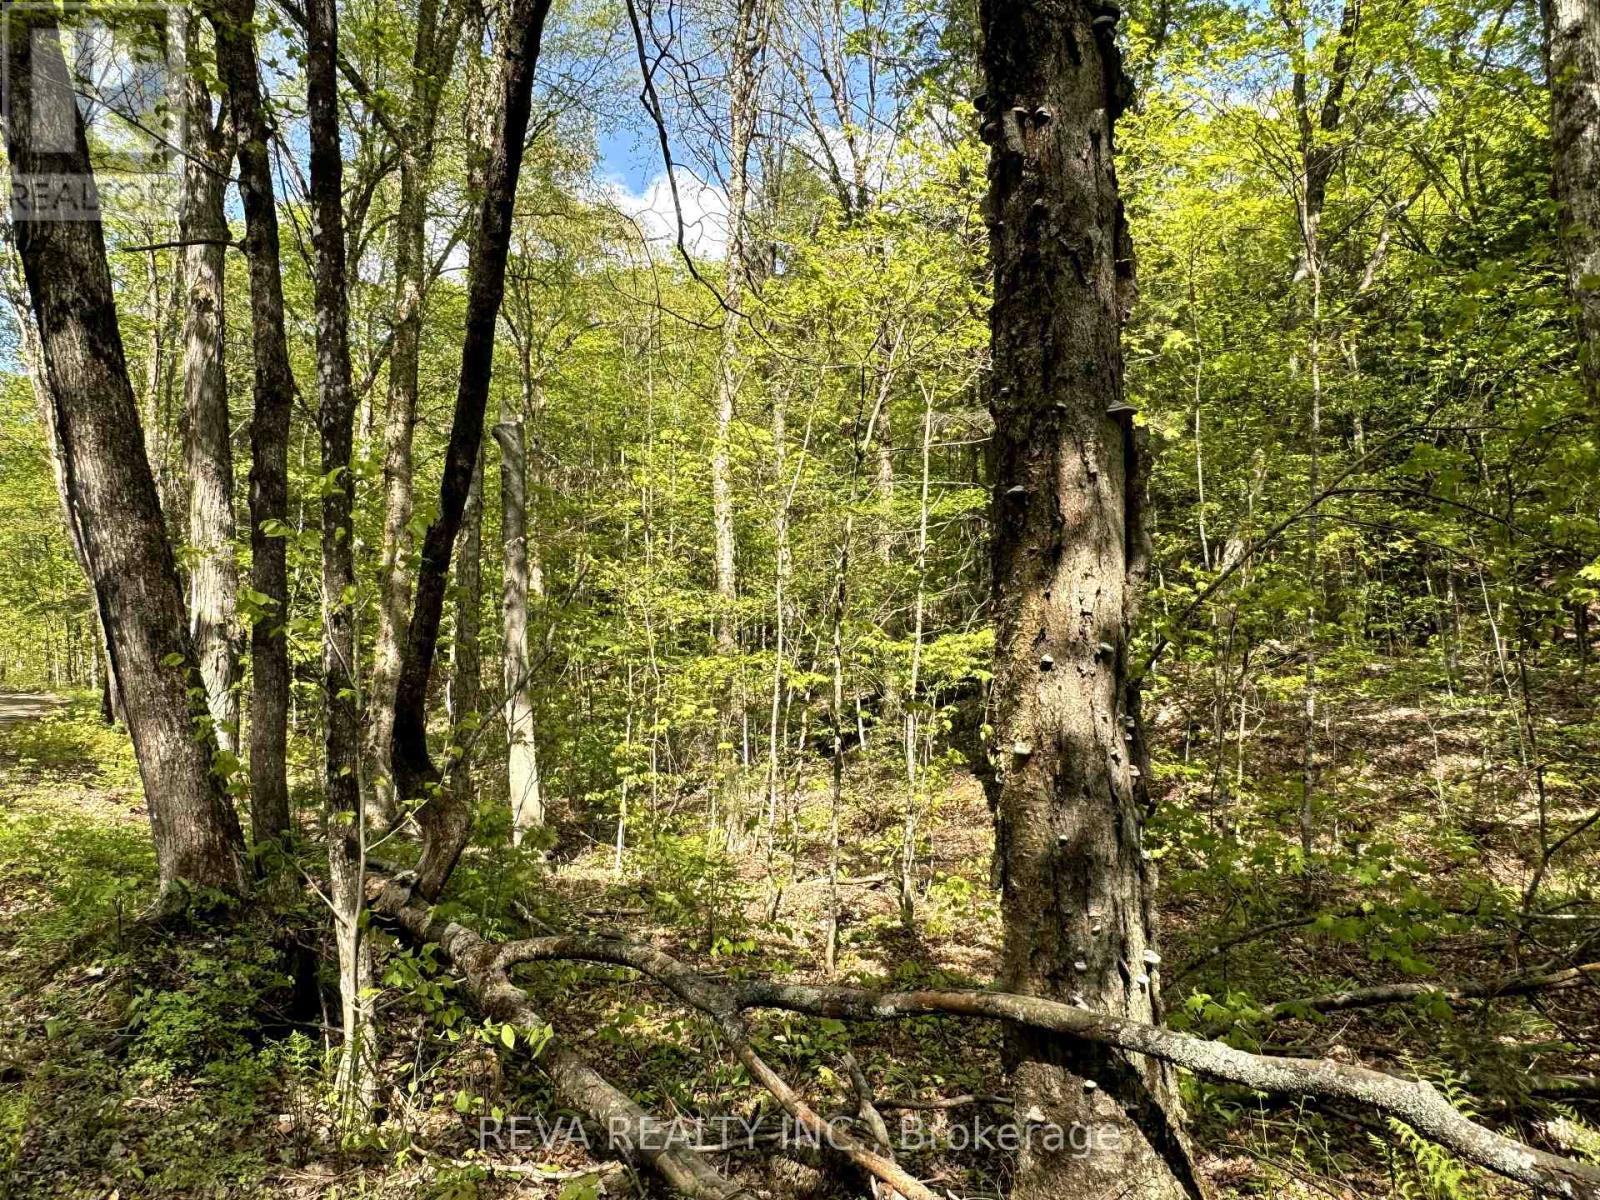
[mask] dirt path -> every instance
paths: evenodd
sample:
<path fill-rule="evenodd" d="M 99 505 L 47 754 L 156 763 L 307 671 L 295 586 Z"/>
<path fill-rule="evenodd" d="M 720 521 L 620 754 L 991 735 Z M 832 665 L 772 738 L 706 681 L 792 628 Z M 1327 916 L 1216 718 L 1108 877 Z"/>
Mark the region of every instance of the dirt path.
<path fill-rule="evenodd" d="M 0 730 L 27 720 L 36 720 L 55 711 L 66 702 L 53 694 L 0 694 Z"/>

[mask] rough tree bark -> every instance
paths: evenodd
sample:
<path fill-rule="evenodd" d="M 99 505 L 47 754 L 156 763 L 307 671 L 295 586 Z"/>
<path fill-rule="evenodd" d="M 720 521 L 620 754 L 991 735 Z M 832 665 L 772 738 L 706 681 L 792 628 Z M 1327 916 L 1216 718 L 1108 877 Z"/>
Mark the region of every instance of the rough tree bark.
<path fill-rule="evenodd" d="M 418 867 L 418 890 L 430 899 L 438 894 L 459 856 L 470 827 L 469 813 L 450 795 L 437 791 L 438 775 L 427 748 L 426 702 L 452 554 L 480 451 L 498 314 L 502 298 L 514 200 L 530 115 L 532 83 L 550 0 L 514 0 L 507 13 L 500 46 L 500 109 L 469 260 L 467 309 L 459 383 L 440 491 L 439 514 L 424 536 L 414 605 L 398 680 L 391 764 L 398 794 L 407 805 L 426 799 L 416 814 L 425 838 Z"/>
<path fill-rule="evenodd" d="M 344 1039 L 337 1078 L 341 1112 L 347 1124 L 365 1121 L 373 1095 L 371 999 L 372 965 L 361 918 L 364 901 L 364 842 L 359 789 L 360 718 L 357 704 L 354 620 L 355 573 L 352 519 L 355 483 L 350 468 L 355 408 L 348 340 L 348 307 L 342 198 L 343 178 L 336 68 L 338 48 L 337 0 L 309 0 L 307 7 L 307 102 L 317 370 L 321 396 L 319 411 L 322 484 L 322 649 L 326 807 L 329 886 L 337 946 Z"/>
<path fill-rule="evenodd" d="M 225 364 L 224 269 L 228 229 L 224 205 L 231 151 L 221 122 L 212 122 L 210 95 L 196 69 L 189 69 L 184 82 L 184 158 L 180 221 L 184 297 L 183 374 L 185 413 L 185 463 L 189 482 L 188 537 L 195 556 L 189 575 L 189 620 L 207 700 L 220 748 L 236 753 L 239 746 L 238 652 L 233 630 L 238 579 L 234 558 L 233 469 Z M 189 17 L 185 31 L 188 51 L 194 52 L 198 23 Z"/>
<path fill-rule="evenodd" d="M 281 528 L 288 515 L 288 438 L 294 387 L 285 332 L 279 234 L 268 146 L 269 130 L 262 100 L 254 30 L 255 0 L 217 0 L 206 11 L 215 33 L 218 74 L 226 89 L 236 138 L 239 189 L 245 220 L 254 356 L 254 408 L 251 431 L 252 464 L 249 479 L 251 590 L 261 597 L 251 615 L 251 693 L 249 745 L 252 838 L 258 845 L 287 836 L 290 820 L 286 772 L 289 669 L 285 626 L 288 606 L 286 550 Z"/>
<path fill-rule="evenodd" d="M 367 801 L 371 816 L 386 822 L 396 814 L 390 765 L 397 681 L 401 665 L 401 636 L 410 599 L 409 571 L 402 559 L 408 545 L 413 498 L 412 449 L 417 412 L 423 297 L 428 267 L 425 239 L 428 187 L 435 155 L 435 136 L 441 89 L 454 59 L 461 21 L 459 6 L 449 4 L 441 22 L 438 0 L 420 0 L 412 65 L 411 95 L 400 153 L 400 198 L 395 221 L 395 323 L 389 371 L 388 411 L 385 430 L 384 508 L 378 614 L 368 712 L 367 754 L 374 770 Z"/>
<path fill-rule="evenodd" d="M 1541 7 L 1545 22 L 1547 66 L 1551 96 L 1551 131 L 1554 191 L 1561 210 L 1561 233 L 1568 264 L 1569 289 L 1577 307 L 1584 373 L 1591 400 L 1600 405 L 1600 11 L 1591 0 L 1542 0 Z"/>
<path fill-rule="evenodd" d="M 85 133 L 57 35 L 54 11 L 13 12 L 7 51 L 10 94 L 5 131 L 12 183 L 15 233 L 37 327 L 68 493 L 81 527 L 84 555 L 108 639 L 145 790 L 163 889 L 184 883 L 236 892 L 243 888 L 242 840 L 236 816 L 211 765 L 216 743 L 189 684 L 199 677 L 177 572 L 148 461 L 118 325 Z M 46 183 L 51 177 L 73 179 L 92 204 L 88 210 L 65 215 L 52 207 L 64 194 Z"/>
<path fill-rule="evenodd" d="M 1096 1012 L 1141 1022 L 1158 1021 L 1151 871 L 1143 854 L 1132 750 L 1136 720 L 1127 703 L 1130 531 L 1137 527 L 1133 429 L 1123 402 L 1119 334 L 1133 271 L 1113 165 L 1113 125 L 1127 90 L 1107 10 L 1086 0 L 984 0 L 981 10 L 986 84 L 982 134 L 991 143 L 989 213 L 995 279 L 992 327 L 995 481 L 993 566 L 996 640 L 993 694 L 1000 780 L 999 825 L 1005 985 L 1009 991 L 1070 1001 Z M 1052 1148 L 1050 1138 L 1031 1138 L 1020 1156 L 1013 1195 L 1021 1200 L 1106 1195 L 1165 1197 L 1200 1194 L 1183 1143 L 1171 1080 L 1159 1065 L 1100 1046 L 1067 1043 L 1015 1026 L 1006 1044 L 1019 1113 L 1036 1126 L 1104 1131 L 1087 1158 Z"/>
<path fill-rule="evenodd" d="M 6 247 L 6 265 L 2 276 L 4 291 L 18 330 L 21 360 L 29 380 L 40 425 L 43 430 L 54 483 L 76 562 L 86 581 L 91 580 L 80 522 L 68 489 L 66 472 L 54 419 L 54 403 L 51 395 L 39 337 L 20 260 L 15 254 L 13 227 L 8 219 L 0 236 Z M 89 602 L 92 609 L 96 639 L 95 653 L 101 657 L 99 674 L 102 693 L 102 717 L 106 724 L 123 718 L 120 696 L 98 606 L 94 599 L 91 586 Z"/>

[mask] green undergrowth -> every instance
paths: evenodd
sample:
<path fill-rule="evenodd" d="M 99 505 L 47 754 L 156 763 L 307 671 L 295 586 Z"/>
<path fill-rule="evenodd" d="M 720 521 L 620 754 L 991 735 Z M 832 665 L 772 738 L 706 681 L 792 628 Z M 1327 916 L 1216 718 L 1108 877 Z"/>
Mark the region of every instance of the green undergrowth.
<path fill-rule="evenodd" d="M 100 723 L 92 701 L 76 698 L 58 713 L 0 730 L 0 1184 L 3 1198 L 201 1197 L 250 1194 L 306 1150 L 292 1140 L 262 1137 L 316 1089 L 323 1043 L 297 1008 L 297 941 L 315 928 L 306 909 L 257 901 L 247 908 L 187 909 L 157 902 L 154 856 L 126 735 Z"/>

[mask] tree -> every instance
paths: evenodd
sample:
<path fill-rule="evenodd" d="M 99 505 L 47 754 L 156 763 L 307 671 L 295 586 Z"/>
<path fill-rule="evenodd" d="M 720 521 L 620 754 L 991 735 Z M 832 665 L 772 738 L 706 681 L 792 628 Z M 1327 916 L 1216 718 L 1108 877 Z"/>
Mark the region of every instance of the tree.
<path fill-rule="evenodd" d="M 440 491 L 439 513 L 424 537 L 413 611 L 408 629 L 397 692 L 392 768 L 399 796 L 408 804 L 424 801 L 417 815 L 424 832 L 424 852 L 418 868 L 418 889 L 425 897 L 435 897 L 452 871 L 470 830 L 470 813 L 455 794 L 438 790 L 439 778 L 427 748 L 426 703 L 452 555 L 478 462 L 491 375 L 497 319 L 503 292 L 514 204 L 530 116 L 532 85 L 550 0 L 517 0 L 507 11 L 500 44 L 500 110 L 484 180 L 469 261 L 467 310 L 457 394 Z"/>
<path fill-rule="evenodd" d="M 1143 855 L 1131 744 L 1138 733 L 1127 703 L 1130 528 L 1137 528 L 1133 430 L 1123 393 L 1120 329 L 1131 293 L 1132 265 L 1113 164 L 1113 129 L 1125 88 L 1111 22 L 1086 0 L 986 0 L 981 13 L 986 93 L 980 118 L 991 149 L 989 211 L 993 270 L 991 409 L 995 420 L 993 542 L 995 744 L 1002 774 L 997 835 L 1002 876 L 1003 978 L 1009 991 L 1075 1002 L 1093 1010 L 1148 1023 L 1158 1017 L 1151 871 Z M 1007 1040 L 1018 1114 L 1030 1122 L 1119 1130 L 1114 1147 L 1079 1160 L 1034 1139 L 1021 1151 L 1014 1198 L 1198 1194 L 1182 1142 L 1172 1081 L 1156 1063 L 1014 1029 Z"/>
<path fill-rule="evenodd" d="M 420 0 L 409 97 L 399 150 L 400 196 L 395 219 L 395 321 L 389 371 L 388 413 L 385 429 L 384 506 L 378 616 L 368 714 L 367 754 L 376 775 L 369 790 L 373 815 L 387 821 L 394 817 L 393 788 L 389 773 L 402 636 L 410 594 L 409 565 L 402 561 L 409 536 L 413 494 L 412 447 L 416 421 L 424 294 L 429 266 L 425 250 L 428 187 L 435 155 L 435 136 L 445 81 L 453 64 L 464 12 L 460 4 L 447 3 L 441 16 L 439 0 Z"/>
<path fill-rule="evenodd" d="M 216 748 L 201 693 L 176 566 L 143 442 L 120 334 L 86 135 L 61 50 L 54 11 L 41 9 L 26 15 L 14 12 L 7 45 L 10 103 L 5 128 L 13 191 L 16 240 L 37 325 L 71 509 L 79 518 L 85 560 L 103 620 L 146 793 L 163 889 L 186 884 L 236 893 L 244 888 L 242 840 L 236 817 L 212 762 Z M 50 176 L 77 179 L 90 204 L 85 211 L 56 211 L 62 193 L 42 186 Z"/>
<path fill-rule="evenodd" d="M 1323 288 L 1324 248 L 1320 233 L 1330 179 L 1339 154 L 1333 140 L 1340 132 L 1361 12 L 1360 0 L 1346 0 L 1321 105 L 1313 106 L 1308 91 L 1304 27 L 1288 10 L 1279 8 L 1278 14 L 1295 44 L 1291 53 L 1294 65 L 1292 91 L 1297 138 L 1299 175 L 1294 186 L 1300 250 L 1295 279 L 1309 281 L 1308 325 L 1310 466 L 1306 489 L 1313 499 L 1320 492 L 1324 395 L 1323 371 L 1324 307 Z M 1302 784 L 1299 830 L 1302 853 L 1309 860 L 1314 846 L 1314 809 L 1318 775 L 1317 724 L 1317 658 L 1320 551 L 1319 510 L 1314 501 L 1306 528 L 1307 585 L 1306 682 L 1303 699 Z"/>
<path fill-rule="evenodd" d="M 355 408 L 348 340 L 349 312 L 346 273 L 342 159 L 337 81 L 338 33 L 337 0 L 310 0 L 307 9 L 307 111 L 310 133 L 310 191 L 312 230 L 322 484 L 322 651 L 327 848 L 331 902 L 338 952 L 344 1038 L 338 1080 L 342 1116 L 348 1123 L 364 1122 L 372 1099 L 371 951 L 363 927 L 365 853 L 359 784 L 360 733 L 354 617 L 356 586 L 352 517 L 355 490 L 351 462 Z"/>
<path fill-rule="evenodd" d="M 749 195 L 748 166 L 756 116 L 758 61 L 764 35 L 762 5 L 756 0 L 736 0 L 729 55 L 730 59 L 727 282 L 724 290 L 721 340 L 716 379 L 716 434 L 711 463 L 716 591 L 718 596 L 717 639 L 719 651 L 729 655 L 735 651 L 736 549 L 730 455 L 730 444 L 738 383 L 736 359 L 745 285 L 749 272 L 746 219 Z"/>
<path fill-rule="evenodd" d="M 234 559 L 233 468 L 224 354 L 225 316 L 224 272 L 228 229 L 224 206 L 231 152 L 223 122 L 211 120 L 211 98 L 198 71 L 190 69 L 183 79 L 184 161 L 179 223 L 184 291 L 183 374 L 185 413 L 185 463 L 189 481 L 188 534 L 195 558 L 189 572 L 190 626 L 219 746 L 230 752 L 238 751 L 239 701 L 236 689 L 239 665 L 233 630 L 238 582 Z M 184 27 L 188 57 L 196 51 L 198 21 L 186 17 Z"/>
<path fill-rule="evenodd" d="M 451 696 L 455 742 L 453 746 L 450 782 L 453 803 L 470 814 L 474 791 L 470 752 L 478 739 L 482 688 L 481 639 L 483 488 L 482 457 L 473 476 L 459 534 L 456 562 L 456 622 L 451 683 Z"/>
<path fill-rule="evenodd" d="M 288 622 L 288 579 L 285 540 L 288 511 L 288 444 L 294 387 L 286 337 L 278 224 L 269 151 L 270 130 L 263 105 L 254 31 L 255 0 L 218 0 L 206 12 L 215 34 L 218 72 L 226 91 L 235 133 L 240 193 L 245 220 L 254 369 L 254 409 L 251 427 L 250 534 L 252 556 L 250 605 L 252 690 L 249 745 L 252 838 L 258 845 L 287 836 L 290 820 L 286 762 L 289 697 Z"/>
<path fill-rule="evenodd" d="M 1554 191 L 1559 204 L 1561 233 L 1567 259 L 1569 288 L 1577 310 L 1581 341 L 1580 358 L 1592 401 L 1600 404 L 1600 12 L 1591 0 L 1542 0 L 1541 9 L 1545 21 L 1547 67 L 1551 100 L 1550 132 L 1554 162 Z"/>
<path fill-rule="evenodd" d="M 527 481 L 527 457 L 524 421 L 518 419 L 501 421 L 492 431 L 501 453 L 500 483 L 502 506 L 503 583 L 502 672 L 508 760 L 507 771 L 513 842 L 519 845 L 527 830 L 544 824 L 544 805 L 540 788 L 528 636 L 528 605 L 539 575 L 530 568 L 531 554 L 528 536 Z M 528 365 L 524 363 L 524 380 L 528 380 Z"/>

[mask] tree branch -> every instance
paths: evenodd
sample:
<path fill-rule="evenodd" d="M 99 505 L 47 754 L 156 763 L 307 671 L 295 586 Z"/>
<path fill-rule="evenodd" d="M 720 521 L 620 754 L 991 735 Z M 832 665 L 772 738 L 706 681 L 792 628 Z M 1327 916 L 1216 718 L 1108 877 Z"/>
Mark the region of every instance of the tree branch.
<path fill-rule="evenodd" d="M 552 1032 L 537 1055 L 537 1064 L 550 1077 L 560 1102 L 586 1115 L 605 1131 L 605 1145 L 618 1152 L 644 1160 L 678 1191 L 692 1200 L 754 1200 L 750 1193 L 723 1177 L 702 1156 L 683 1148 L 659 1147 L 647 1131 L 660 1122 L 598 1074 L 578 1053 Z M 484 1014 L 524 1030 L 549 1031 L 548 1023 L 507 975 L 502 953 L 465 927 L 434 915 L 430 907 L 412 899 L 409 890 L 391 881 L 372 880 L 371 910 L 395 924 L 419 944 L 436 943 L 445 957 L 463 972 L 467 989 Z"/>
<path fill-rule="evenodd" d="M 804 1099 L 755 1052 L 736 994 L 711 981 L 669 955 L 651 946 L 614 939 L 574 935 L 527 939 L 504 944 L 495 955 L 495 963 L 502 972 L 516 964 L 536 961 L 575 959 L 631 967 L 655 979 L 689 1005 L 712 1017 L 751 1077 L 775 1097 L 790 1116 L 809 1133 L 908 1200 L 941 1200 L 937 1195 L 889 1157 L 829 1123 L 805 1103 Z"/>
<path fill-rule="evenodd" d="M 1002 1020 L 1148 1056 L 1215 1079 L 1242 1084 L 1261 1092 L 1354 1101 L 1405 1122 L 1424 1136 L 1479 1166 L 1550 1194 L 1600 1200 L 1600 1168 L 1535 1149 L 1469 1120 L 1428 1083 L 1326 1060 L 1289 1059 L 1255 1054 L 1166 1028 L 1123 1019 L 1047 999 L 999 992 L 944 990 L 881 993 L 863 989 L 751 981 L 726 990 L 656 948 L 609 938 L 567 935 L 506 943 L 494 958 L 502 971 L 519 962 L 553 959 L 578 959 L 633 967 L 651 976 L 695 1007 L 724 1021 L 729 1009 L 771 1008 L 839 1019 L 891 1019 L 925 1015 L 950 1015 Z M 926 1193 L 921 1183 L 911 1192 L 859 1156 L 864 1147 L 849 1157 L 911 1197 Z M 725 1031 L 735 1042 L 746 1036 L 742 1025 L 730 1024 Z M 740 1060 L 760 1062 L 746 1044 Z M 751 1071 L 765 1087 L 770 1081 Z"/>
<path fill-rule="evenodd" d="M 1311 1012 L 1327 1013 L 1377 1007 L 1433 996 L 1454 1004 L 1473 999 L 1487 999 L 1525 995 L 1539 991 L 1574 987 L 1600 971 L 1600 962 L 1592 962 L 1552 972 L 1529 973 L 1498 981 L 1465 981 L 1454 984 L 1416 982 L 1388 984 L 1347 990 L 1273 1004 L 1263 1011 L 1268 1019 L 1279 1020 L 1304 1016 Z"/>

